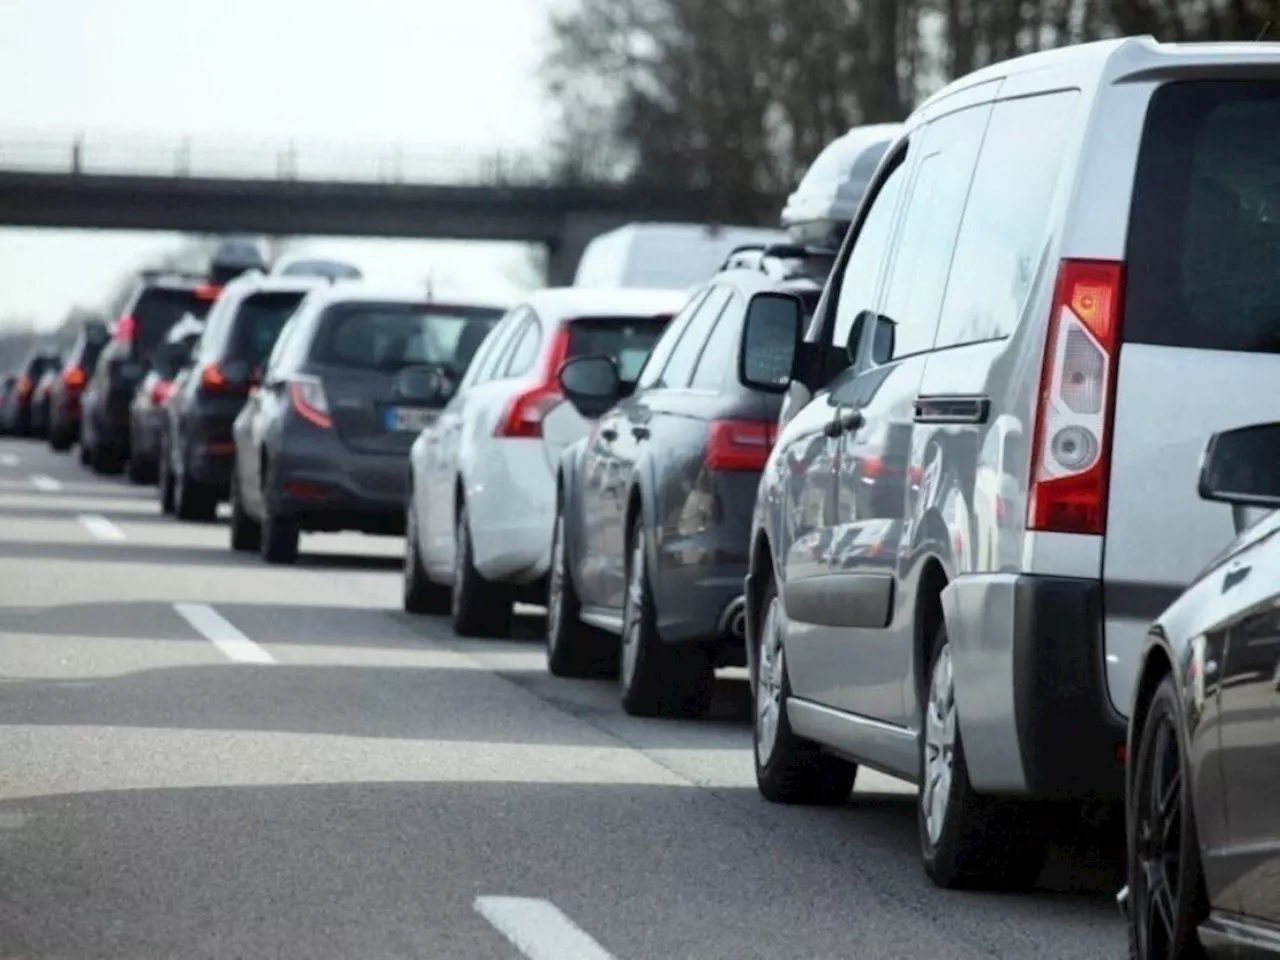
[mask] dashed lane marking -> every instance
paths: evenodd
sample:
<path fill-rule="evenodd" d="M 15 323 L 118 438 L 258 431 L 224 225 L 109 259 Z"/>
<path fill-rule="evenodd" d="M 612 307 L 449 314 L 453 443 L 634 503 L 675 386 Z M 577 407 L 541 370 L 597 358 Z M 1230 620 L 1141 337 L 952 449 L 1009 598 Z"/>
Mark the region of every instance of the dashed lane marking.
<path fill-rule="evenodd" d="M 193 603 L 174 603 L 174 610 L 194 629 L 213 644 L 232 661 L 244 663 L 270 664 L 277 662 L 266 650 L 250 639 L 207 604 Z"/>
<path fill-rule="evenodd" d="M 31 477 L 31 484 L 38 490 L 45 492 L 56 492 L 62 490 L 62 485 L 60 481 L 46 475 L 42 475 L 38 474 Z"/>
<path fill-rule="evenodd" d="M 614 960 L 616 959 L 547 899 L 501 896 L 481 896 L 476 899 L 474 908 L 529 960 Z"/>
<path fill-rule="evenodd" d="M 119 526 L 104 516 L 92 514 L 82 514 L 77 517 L 80 524 L 97 539 L 110 542 L 120 542 L 127 539 L 126 534 Z"/>

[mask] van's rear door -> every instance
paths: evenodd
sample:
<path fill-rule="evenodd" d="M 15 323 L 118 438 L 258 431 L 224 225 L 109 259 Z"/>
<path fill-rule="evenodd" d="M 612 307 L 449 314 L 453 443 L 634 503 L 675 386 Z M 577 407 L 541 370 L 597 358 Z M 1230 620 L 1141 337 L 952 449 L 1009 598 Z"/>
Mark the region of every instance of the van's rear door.
<path fill-rule="evenodd" d="M 1139 153 L 1127 242 L 1125 289 L 1104 564 L 1108 680 L 1112 702 L 1121 714 L 1129 713 L 1139 647 L 1148 624 L 1234 534 L 1230 508 L 1198 499 L 1196 485 L 1200 454 L 1212 432 L 1255 422 L 1280 420 L 1280 77 L 1272 80 L 1187 79 L 1163 84 L 1151 98 Z"/>

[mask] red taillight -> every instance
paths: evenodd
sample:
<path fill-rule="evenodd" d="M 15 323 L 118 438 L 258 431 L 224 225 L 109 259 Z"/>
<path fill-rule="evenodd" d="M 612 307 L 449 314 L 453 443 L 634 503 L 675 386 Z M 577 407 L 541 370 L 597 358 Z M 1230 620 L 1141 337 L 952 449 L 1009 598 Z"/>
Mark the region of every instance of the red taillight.
<path fill-rule="evenodd" d="M 113 339 L 126 342 L 134 340 L 137 330 L 137 323 L 136 318 L 131 315 L 125 315 L 119 319 L 112 333 Z"/>
<path fill-rule="evenodd" d="M 289 383 L 289 395 L 295 411 L 304 419 L 318 427 L 327 429 L 333 426 L 323 386 L 318 379 L 307 377 L 298 377 Z"/>
<path fill-rule="evenodd" d="M 150 400 L 153 406 L 163 406 L 173 394 L 174 384 L 170 381 L 159 380 L 152 387 L 150 394 Z"/>
<path fill-rule="evenodd" d="M 66 386 L 70 388 L 81 388 L 85 385 L 87 378 L 86 372 L 81 368 L 77 366 L 73 366 L 65 369 L 62 374 L 62 378 Z"/>
<path fill-rule="evenodd" d="M 211 284 L 205 284 L 195 289 L 194 296 L 199 300 L 206 302 L 211 302 L 216 300 L 221 292 L 221 287 Z"/>
<path fill-rule="evenodd" d="M 1065 260 L 1061 265 L 1053 302 L 1053 311 L 1045 348 L 1035 426 L 1027 527 L 1035 531 L 1100 535 L 1105 532 L 1116 364 L 1118 355 L 1124 265 L 1118 262 Z"/>
<path fill-rule="evenodd" d="M 746 420 L 724 420 L 712 422 L 704 457 L 704 464 L 709 471 L 758 471 L 764 469 L 776 438 L 776 423 Z"/>
<path fill-rule="evenodd" d="M 20 399 L 24 401 L 29 397 L 33 388 L 33 383 L 30 377 L 26 375 L 22 375 L 18 380 L 17 391 Z"/>
<path fill-rule="evenodd" d="M 542 422 L 547 413 L 564 399 L 556 378 L 558 371 L 568 357 L 570 331 L 566 324 L 557 331 L 540 383 L 513 398 L 503 416 L 495 426 L 494 433 L 495 437 L 538 439 L 542 438 Z"/>
<path fill-rule="evenodd" d="M 225 370 L 218 363 L 213 363 L 203 368 L 201 373 L 200 388 L 205 394 L 247 394 L 250 386 L 250 382 L 228 376 Z"/>

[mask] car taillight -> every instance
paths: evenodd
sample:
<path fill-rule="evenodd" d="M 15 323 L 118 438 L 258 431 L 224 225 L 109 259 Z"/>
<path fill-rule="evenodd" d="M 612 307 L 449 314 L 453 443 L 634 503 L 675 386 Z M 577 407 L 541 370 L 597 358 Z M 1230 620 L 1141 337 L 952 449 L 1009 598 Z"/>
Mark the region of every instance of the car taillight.
<path fill-rule="evenodd" d="M 194 293 L 196 299 L 206 302 L 211 302 L 216 300 L 221 292 L 221 287 L 213 284 L 206 284 L 195 288 Z"/>
<path fill-rule="evenodd" d="M 557 331 L 539 382 L 512 399 L 503 415 L 495 426 L 494 437 L 540 439 L 542 435 L 542 422 L 547 413 L 564 400 L 556 376 L 568 357 L 570 330 L 565 324 Z"/>
<path fill-rule="evenodd" d="M 74 389 L 81 388 L 85 385 L 87 378 L 86 372 L 81 368 L 77 366 L 73 366 L 65 369 L 62 374 L 62 378 L 66 386 Z"/>
<path fill-rule="evenodd" d="M 333 424 L 322 383 L 318 379 L 310 377 L 297 377 L 289 383 L 289 395 L 295 411 L 306 420 L 320 428 L 330 428 Z"/>
<path fill-rule="evenodd" d="M 18 394 L 20 398 L 25 401 L 29 396 L 33 387 L 33 383 L 30 377 L 26 375 L 22 375 L 19 379 L 17 389 Z"/>
<path fill-rule="evenodd" d="M 136 334 L 137 328 L 137 323 L 136 318 L 131 315 L 125 315 L 119 319 L 112 332 L 113 339 L 124 342 L 129 342 L 133 340 Z"/>
<path fill-rule="evenodd" d="M 1028 504 L 1028 529 L 1047 532 L 1101 535 L 1105 532 L 1116 365 L 1120 340 L 1123 264 L 1117 262 L 1065 260 L 1060 267 L 1042 367 L 1036 418 Z"/>
<path fill-rule="evenodd" d="M 153 385 L 150 395 L 150 401 L 155 406 L 163 406 L 173 394 L 174 385 L 171 381 L 159 380 Z"/>
<path fill-rule="evenodd" d="M 704 455 L 704 465 L 710 471 L 758 471 L 764 469 L 776 438 L 776 424 L 772 422 L 745 420 L 722 420 L 712 422 Z"/>

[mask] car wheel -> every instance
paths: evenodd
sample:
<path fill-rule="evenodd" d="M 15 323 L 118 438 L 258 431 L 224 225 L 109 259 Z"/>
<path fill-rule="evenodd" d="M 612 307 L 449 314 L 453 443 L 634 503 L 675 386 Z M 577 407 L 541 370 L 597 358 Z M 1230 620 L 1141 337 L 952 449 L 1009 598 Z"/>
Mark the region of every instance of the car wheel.
<path fill-rule="evenodd" d="M 450 590 L 433 582 L 428 578 L 421 556 L 416 503 L 411 492 L 406 503 L 405 534 L 405 552 L 403 568 L 403 609 L 409 614 L 444 614 L 450 612 L 451 606 Z"/>
<path fill-rule="evenodd" d="M 1138 960 L 1196 960 L 1205 956 L 1196 931 L 1209 912 L 1186 759 L 1180 728 L 1178 699 L 1173 676 L 1166 676 L 1156 689 L 1146 713 L 1138 739 L 1132 787 L 1128 794 L 1127 821 L 1130 956 Z"/>
<path fill-rule="evenodd" d="M 238 470 L 233 467 L 229 495 L 231 511 L 230 524 L 230 543 L 232 551 L 241 552 L 253 552 L 261 549 L 262 537 L 262 528 L 260 523 L 246 513 L 239 489 Z"/>
<path fill-rule="evenodd" d="M 706 713 L 713 701 L 714 671 L 710 652 L 699 644 L 667 645 L 659 637 L 647 561 L 647 541 L 642 519 L 637 516 L 632 525 L 627 566 L 619 672 L 623 708 L 627 713 L 638 716 L 670 716 L 697 717 Z"/>
<path fill-rule="evenodd" d="M 208 522 L 216 519 L 217 501 L 211 489 L 188 476 L 187 471 L 183 470 L 174 477 L 174 513 L 178 519 L 186 521 L 201 521 Z"/>
<path fill-rule="evenodd" d="M 81 467 L 89 467 L 91 464 L 91 454 L 90 450 L 83 441 L 78 446 L 78 461 Z"/>
<path fill-rule="evenodd" d="M 126 475 L 128 480 L 135 485 L 144 485 L 154 482 L 154 468 L 139 456 L 131 456 L 127 464 Z"/>
<path fill-rule="evenodd" d="M 104 475 L 118 473 L 121 465 L 119 456 L 112 448 L 95 445 L 90 452 L 90 466 L 93 472 Z"/>
<path fill-rule="evenodd" d="M 164 515 L 173 515 L 175 511 L 175 480 L 170 464 L 170 456 L 167 445 L 162 445 L 158 467 L 158 490 L 161 509 Z"/>
<path fill-rule="evenodd" d="M 69 429 L 63 428 L 51 427 L 48 440 L 50 447 L 52 451 L 61 453 L 70 450 L 72 439 Z"/>
<path fill-rule="evenodd" d="M 299 553 L 300 530 L 296 519 L 278 515 L 268 506 L 261 530 L 261 542 L 260 551 L 262 559 L 270 564 L 285 565 L 296 563 Z"/>
<path fill-rule="evenodd" d="M 924 869 L 933 881 L 943 888 L 993 889 L 1012 890 L 1033 885 L 1043 868 L 1048 846 L 1047 827 L 1035 803 L 980 795 L 972 788 L 969 778 L 956 705 L 952 655 L 944 625 L 939 628 L 932 644 L 919 740 L 920 766 L 917 817 Z"/>
<path fill-rule="evenodd" d="M 757 787 L 765 798 L 776 803 L 816 805 L 838 805 L 848 801 L 857 776 L 857 765 L 826 753 L 816 743 L 797 736 L 792 730 L 785 709 L 791 690 L 785 655 L 780 601 L 774 584 L 769 582 L 764 592 L 752 668 L 752 685 L 754 692 L 753 746 Z"/>
<path fill-rule="evenodd" d="M 459 508 L 455 526 L 455 549 L 454 582 L 451 594 L 451 610 L 454 630 L 459 636 L 474 637 L 493 637 L 504 636 L 510 631 L 513 603 L 508 591 L 501 585 L 488 582 L 474 566 L 468 510 L 465 504 Z"/>
<path fill-rule="evenodd" d="M 547 661 L 549 672 L 556 676 L 574 678 L 606 676 L 616 671 L 618 648 L 616 639 L 605 636 L 580 620 L 581 603 L 574 586 L 566 538 L 565 521 L 562 505 L 558 504 L 553 536 L 548 588 L 546 627 Z"/>

